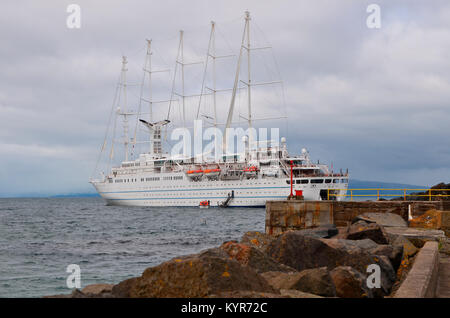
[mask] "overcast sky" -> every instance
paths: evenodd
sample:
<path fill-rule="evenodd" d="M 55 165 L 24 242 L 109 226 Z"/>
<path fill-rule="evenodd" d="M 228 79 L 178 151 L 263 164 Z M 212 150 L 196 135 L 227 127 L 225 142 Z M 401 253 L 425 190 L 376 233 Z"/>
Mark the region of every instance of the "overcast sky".
<path fill-rule="evenodd" d="M 236 53 L 239 48 L 245 10 L 250 10 L 252 18 L 252 37 L 262 45 L 271 44 L 277 67 L 268 66 L 268 74 L 281 74 L 285 91 L 285 106 L 268 107 L 273 102 L 265 90 L 254 96 L 254 108 L 284 110 L 288 115 L 287 123 L 280 125 L 287 138 L 290 152 L 299 154 L 301 147 L 307 147 L 313 159 L 333 164 L 335 168 L 348 168 L 353 178 L 430 186 L 441 181 L 450 182 L 450 140 L 448 135 L 450 119 L 450 1 L 424 1 L 303 0 L 281 1 L 214 0 L 118 1 L 2 1 L 0 16 L 0 196 L 36 193 L 49 194 L 92 191 L 89 181 L 105 131 L 123 54 L 129 57 L 129 77 L 131 82 L 139 83 L 145 51 L 145 38 L 154 39 L 155 61 L 162 67 L 173 67 L 178 43 L 178 33 L 182 28 L 186 33 L 185 49 L 195 58 L 204 56 L 207 45 L 210 21 L 215 20 L 218 26 L 217 42 L 222 44 L 224 54 Z M 67 5 L 77 3 L 81 8 L 81 29 L 70 29 L 66 27 Z M 377 3 L 381 9 L 381 29 L 371 29 L 366 26 L 367 5 Z M 156 92 L 168 94 L 170 90 L 170 73 L 155 80 Z M 230 66 L 223 67 L 221 85 L 231 87 L 235 60 L 231 59 Z M 130 95 L 130 108 L 137 107 L 137 93 Z M 192 79 L 201 79 L 202 67 Z"/>

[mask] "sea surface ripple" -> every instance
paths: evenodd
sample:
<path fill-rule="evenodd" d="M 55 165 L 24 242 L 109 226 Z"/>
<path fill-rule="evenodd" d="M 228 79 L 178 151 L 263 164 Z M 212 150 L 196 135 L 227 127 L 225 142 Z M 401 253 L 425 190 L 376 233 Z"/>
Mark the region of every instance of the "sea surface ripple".
<path fill-rule="evenodd" d="M 65 271 L 69 264 L 78 264 L 81 269 L 81 287 L 95 283 L 116 283 L 131 277 L 140 276 L 145 269 L 177 256 L 195 253 L 207 248 L 218 246 L 225 241 L 238 239 L 247 231 L 264 231 L 265 210 L 260 208 L 235 208 L 221 209 L 177 208 L 129 207 L 107 206 L 101 198 L 22 198 L 20 199 L 0 199 L 0 297 L 38 297 L 71 292 L 66 285 L 66 280 L 69 274 Z"/>

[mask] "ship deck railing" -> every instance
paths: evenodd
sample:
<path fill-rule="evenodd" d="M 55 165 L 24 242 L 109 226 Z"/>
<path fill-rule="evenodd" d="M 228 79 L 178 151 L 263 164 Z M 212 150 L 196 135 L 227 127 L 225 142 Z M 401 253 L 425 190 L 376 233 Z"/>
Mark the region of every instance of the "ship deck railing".
<path fill-rule="evenodd" d="M 405 201 L 414 197 L 422 197 L 428 199 L 428 201 L 432 201 L 437 199 L 442 198 L 450 197 L 450 189 L 442 189 L 422 188 L 418 189 L 404 188 L 353 188 L 347 189 L 341 188 L 343 189 L 327 189 L 327 199 L 331 200 L 339 197 L 348 198 L 352 201 L 355 199 L 362 198 L 376 199 L 378 202 L 380 199 L 393 198 L 401 198 Z M 338 192 L 341 190 L 346 191 L 342 194 Z"/>

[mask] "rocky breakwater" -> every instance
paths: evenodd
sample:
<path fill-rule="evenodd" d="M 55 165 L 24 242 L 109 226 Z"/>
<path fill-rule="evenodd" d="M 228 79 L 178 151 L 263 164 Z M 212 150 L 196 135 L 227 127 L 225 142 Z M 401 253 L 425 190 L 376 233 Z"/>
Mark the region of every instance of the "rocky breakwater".
<path fill-rule="evenodd" d="M 146 269 L 141 276 L 126 280 L 114 285 L 90 285 L 69 295 L 58 295 L 50 297 L 245 297 L 290 297 L 295 298 L 318 297 L 388 297 L 401 276 L 404 260 L 410 258 L 417 252 L 417 248 L 407 239 L 399 235 L 388 233 L 383 225 L 363 216 L 355 219 L 352 225 L 338 230 L 333 224 L 311 229 L 288 231 L 275 237 L 259 232 L 248 232 L 238 241 L 225 242 L 219 247 L 208 249 L 196 254 L 179 257 Z M 371 286 L 367 282 L 372 272 L 367 269 L 374 264 L 380 269 L 380 287 Z"/>

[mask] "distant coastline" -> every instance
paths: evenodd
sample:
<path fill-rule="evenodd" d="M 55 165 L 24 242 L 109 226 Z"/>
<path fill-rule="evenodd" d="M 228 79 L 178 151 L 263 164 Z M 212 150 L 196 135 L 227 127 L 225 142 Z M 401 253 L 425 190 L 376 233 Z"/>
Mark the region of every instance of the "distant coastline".
<path fill-rule="evenodd" d="M 44 194 L 34 193 L 30 193 L 28 194 L 7 195 L 3 196 L 4 195 L 0 194 L 0 199 L 30 199 L 37 198 L 35 199 L 42 198 L 81 198 L 96 197 L 100 198 L 100 195 L 96 193 L 77 193 L 55 194 Z"/>

